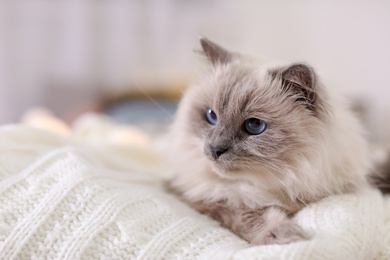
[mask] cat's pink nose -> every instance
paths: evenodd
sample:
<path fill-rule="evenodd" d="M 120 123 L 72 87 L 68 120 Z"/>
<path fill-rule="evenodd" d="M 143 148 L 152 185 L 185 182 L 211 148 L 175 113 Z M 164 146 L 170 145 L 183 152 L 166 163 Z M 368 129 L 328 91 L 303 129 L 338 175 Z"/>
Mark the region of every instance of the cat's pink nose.
<path fill-rule="evenodd" d="M 215 147 L 211 145 L 209 147 L 212 155 L 214 159 L 217 159 L 224 153 L 229 149 L 225 147 L 215 146 L 217 147 Z"/>

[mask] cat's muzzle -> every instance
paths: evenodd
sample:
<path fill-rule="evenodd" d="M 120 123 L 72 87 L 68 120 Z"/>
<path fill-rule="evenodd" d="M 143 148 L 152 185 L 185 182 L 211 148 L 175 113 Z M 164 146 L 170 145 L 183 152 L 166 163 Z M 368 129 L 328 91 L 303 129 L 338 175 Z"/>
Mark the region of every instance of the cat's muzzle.
<path fill-rule="evenodd" d="M 209 145 L 209 149 L 212 157 L 216 160 L 229 149 L 228 147 L 216 146 Z"/>

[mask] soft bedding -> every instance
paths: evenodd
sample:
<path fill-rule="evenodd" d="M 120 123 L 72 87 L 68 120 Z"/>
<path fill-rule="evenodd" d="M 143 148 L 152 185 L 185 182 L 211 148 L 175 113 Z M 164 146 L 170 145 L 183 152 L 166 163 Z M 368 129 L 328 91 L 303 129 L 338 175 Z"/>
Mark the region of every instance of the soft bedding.
<path fill-rule="evenodd" d="M 176 259 L 365 259 L 390 259 L 390 201 L 375 190 L 368 190 L 358 194 L 331 197 L 310 205 L 297 214 L 296 220 L 312 237 L 308 240 L 285 245 L 252 246 L 220 226 L 214 221 L 196 212 L 163 190 L 163 176 L 168 176 L 170 170 L 161 163 L 161 152 L 148 148 L 115 145 L 104 142 L 91 142 L 79 137 L 65 137 L 44 131 L 20 126 L 8 126 L 0 129 L 0 259 Z"/>

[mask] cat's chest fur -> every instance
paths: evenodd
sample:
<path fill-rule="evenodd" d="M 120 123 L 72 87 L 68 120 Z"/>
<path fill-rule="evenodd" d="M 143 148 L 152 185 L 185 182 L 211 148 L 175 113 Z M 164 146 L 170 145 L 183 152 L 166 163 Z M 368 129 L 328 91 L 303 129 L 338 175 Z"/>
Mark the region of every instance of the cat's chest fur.
<path fill-rule="evenodd" d="M 216 203 L 222 203 L 229 207 L 236 208 L 243 207 L 253 209 L 275 206 L 282 208 L 290 213 L 295 213 L 306 205 L 298 200 L 291 199 L 286 191 L 280 188 L 272 188 L 272 180 L 264 180 L 260 179 L 256 181 L 229 179 L 222 179 L 207 166 L 203 166 L 189 174 L 186 172 L 177 175 L 170 183 L 171 188 L 177 192 L 186 201 L 192 203 L 202 203 L 206 205 Z"/>

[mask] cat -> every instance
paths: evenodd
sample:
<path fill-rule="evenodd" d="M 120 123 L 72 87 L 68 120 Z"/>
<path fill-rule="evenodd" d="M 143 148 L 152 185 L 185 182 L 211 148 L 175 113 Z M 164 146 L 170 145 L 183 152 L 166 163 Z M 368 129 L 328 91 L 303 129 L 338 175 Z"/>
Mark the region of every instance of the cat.
<path fill-rule="evenodd" d="M 295 221 L 291 217 L 308 204 L 332 195 L 356 192 L 368 186 L 367 175 L 372 168 L 369 151 L 362 126 L 344 101 L 324 86 L 312 67 L 304 63 L 297 63 L 282 65 L 269 64 L 231 52 L 205 38 L 201 38 L 202 53 L 206 56 L 212 68 L 208 75 L 200 82 L 191 86 L 182 97 L 172 129 L 173 136 L 172 155 L 176 163 L 177 173 L 168 183 L 169 189 L 196 210 L 213 218 L 242 238 L 255 245 L 272 244 L 284 244 L 310 238 Z"/>

